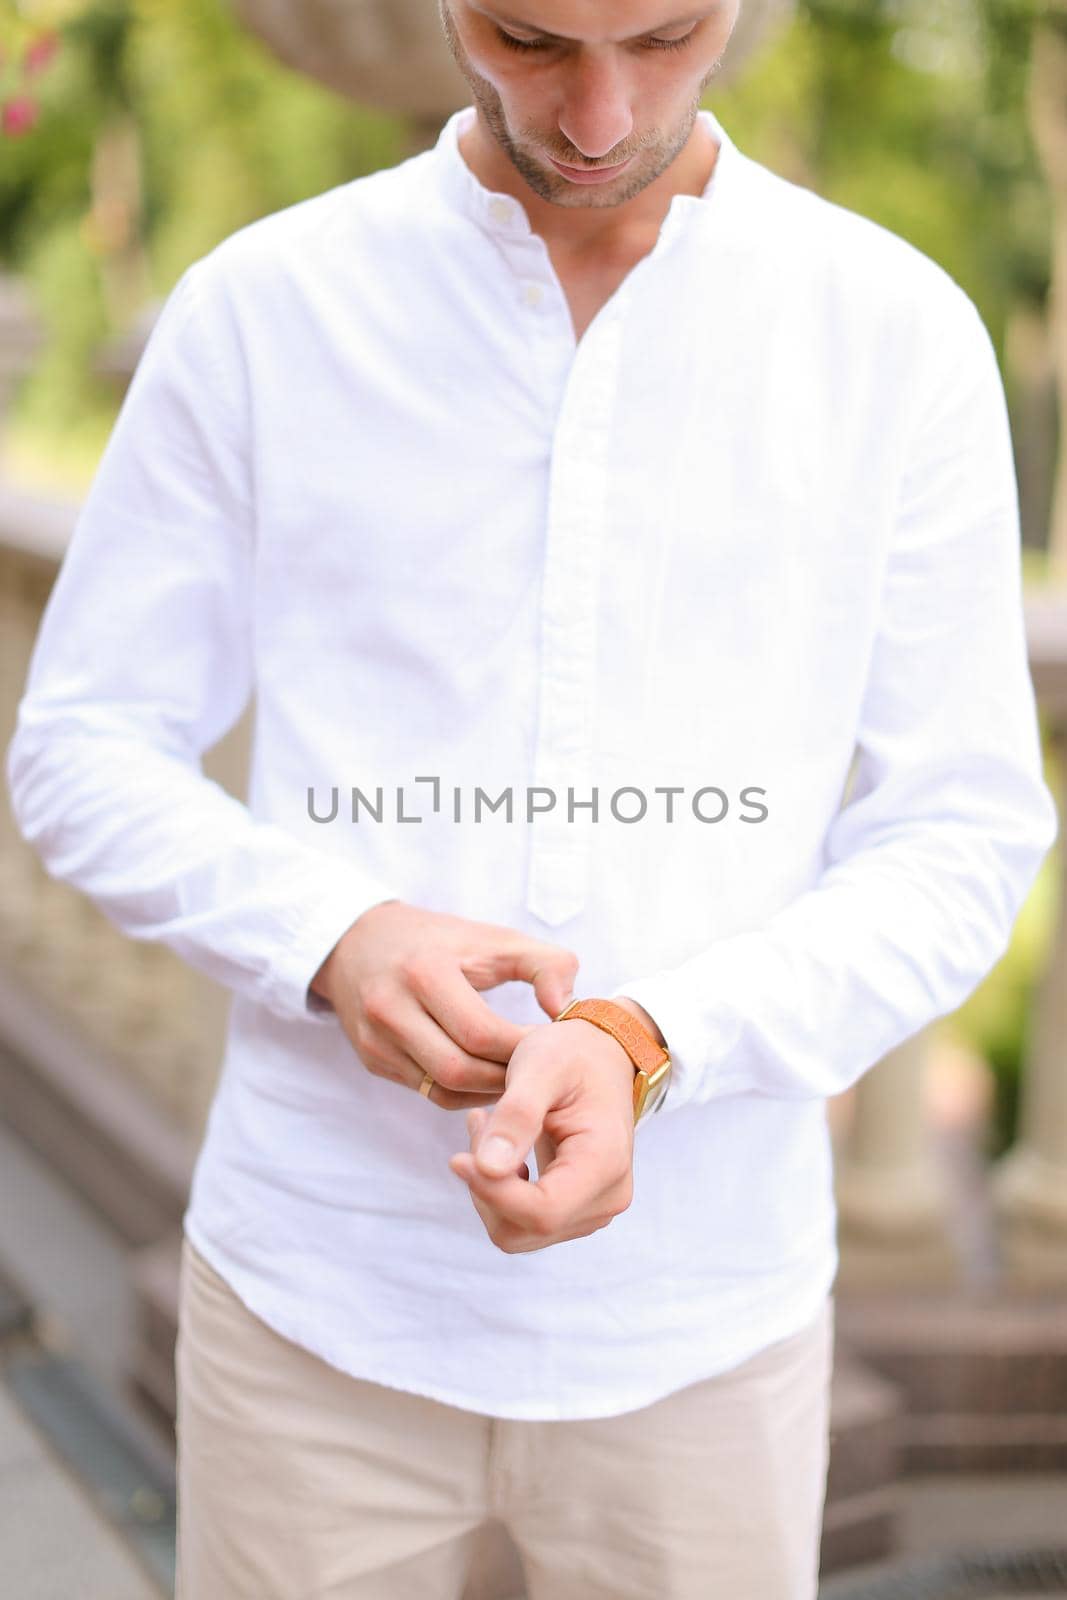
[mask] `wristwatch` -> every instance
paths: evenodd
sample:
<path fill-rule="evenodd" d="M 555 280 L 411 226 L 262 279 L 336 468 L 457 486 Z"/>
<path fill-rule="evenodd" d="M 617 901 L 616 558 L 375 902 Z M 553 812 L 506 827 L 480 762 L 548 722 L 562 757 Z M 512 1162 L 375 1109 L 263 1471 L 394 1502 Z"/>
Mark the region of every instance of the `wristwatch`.
<path fill-rule="evenodd" d="M 614 1036 L 627 1052 L 634 1066 L 633 1103 L 634 1125 L 660 1108 L 668 1086 L 671 1064 L 669 1053 L 630 1011 L 612 1001 L 601 999 L 573 1000 L 554 1020 L 586 1020 Z"/>

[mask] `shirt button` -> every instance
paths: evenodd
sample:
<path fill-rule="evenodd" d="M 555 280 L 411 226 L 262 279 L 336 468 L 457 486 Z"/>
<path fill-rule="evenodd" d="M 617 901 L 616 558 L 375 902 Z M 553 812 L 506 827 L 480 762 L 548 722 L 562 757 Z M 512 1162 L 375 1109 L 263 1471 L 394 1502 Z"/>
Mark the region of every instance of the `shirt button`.
<path fill-rule="evenodd" d="M 511 220 L 512 214 L 512 206 L 507 200 L 498 198 L 491 201 L 489 209 L 491 218 L 498 223 L 505 223 Z"/>
<path fill-rule="evenodd" d="M 536 307 L 540 305 L 544 297 L 544 292 L 541 285 L 534 283 L 527 283 L 523 289 L 523 298 L 527 306 Z"/>

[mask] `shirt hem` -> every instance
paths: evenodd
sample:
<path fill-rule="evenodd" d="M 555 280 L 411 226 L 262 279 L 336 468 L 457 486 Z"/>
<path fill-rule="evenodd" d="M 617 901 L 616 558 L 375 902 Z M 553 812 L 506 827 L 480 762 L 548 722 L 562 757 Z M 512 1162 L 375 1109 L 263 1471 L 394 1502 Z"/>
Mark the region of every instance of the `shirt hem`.
<path fill-rule="evenodd" d="M 577 1409 L 539 1400 L 507 1406 L 417 1378 L 403 1383 L 394 1371 L 386 1375 L 372 1359 L 360 1359 L 358 1372 L 349 1358 L 340 1357 L 328 1340 L 309 1344 L 301 1330 L 275 1307 L 265 1307 L 232 1262 L 202 1232 L 198 1221 L 188 1212 L 183 1220 L 184 1234 L 215 1271 L 224 1279 L 249 1312 L 282 1337 L 351 1378 L 412 1395 L 481 1416 L 514 1421 L 571 1421 L 604 1419 L 644 1409 L 692 1385 L 733 1370 L 770 1346 L 795 1335 L 812 1324 L 832 1290 L 838 1267 L 836 1248 L 823 1253 L 811 1275 L 810 1291 L 803 1301 L 803 1311 L 758 1346 L 678 1381 L 632 1388 L 606 1404 L 586 1404 Z"/>

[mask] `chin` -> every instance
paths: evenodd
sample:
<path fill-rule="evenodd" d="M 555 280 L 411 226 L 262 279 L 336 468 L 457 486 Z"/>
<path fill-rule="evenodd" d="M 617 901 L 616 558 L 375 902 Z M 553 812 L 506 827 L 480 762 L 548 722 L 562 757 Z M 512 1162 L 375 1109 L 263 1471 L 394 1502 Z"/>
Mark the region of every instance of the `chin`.
<path fill-rule="evenodd" d="M 583 185 L 570 183 L 550 168 L 547 172 L 542 166 L 528 159 L 514 164 L 520 174 L 539 197 L 550 203 L 569 209 L 600 209 L 618 206 L 634 198 L 658 175 L 658 169 L 654 168 L 621 174 L 617 182 L 600 185 Z"/>
<path fill-rule="evenodd" d="M 563 192 L 543 196 L 552 202 L 568 209 L 603 209 L 618 206 L 633 198 L 637 191 L 631 189 L 610 194 L 598 189 L 589 192 L 575 191 L 567 186 Z"/>

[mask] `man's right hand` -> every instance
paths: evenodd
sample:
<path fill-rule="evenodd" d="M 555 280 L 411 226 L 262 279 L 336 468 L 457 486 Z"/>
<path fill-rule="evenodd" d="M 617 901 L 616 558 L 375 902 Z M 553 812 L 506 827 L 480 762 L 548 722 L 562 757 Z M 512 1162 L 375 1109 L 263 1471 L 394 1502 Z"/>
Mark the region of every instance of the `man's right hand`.
<path fill-rule="evenodd" d="M 390 900 L 370 908 L 347 930 L 312 980 L 311 988 L 330 1002 L 348 1038 L 370 1072 L 418 1091 L 426 1072 L 433 1076 L 432 1103 L 448 1110 L 494 1103 L 504 1091 L 506 1063 L 519 1042 L 534 1025 L 517 1024 L 497 1015 L 478 992 L 509 980 L 529 981 L 545 1014 L 553 1019 L 571 999 L 579 962 L 575 953 L 504 926 L 474 921 Z"/>

